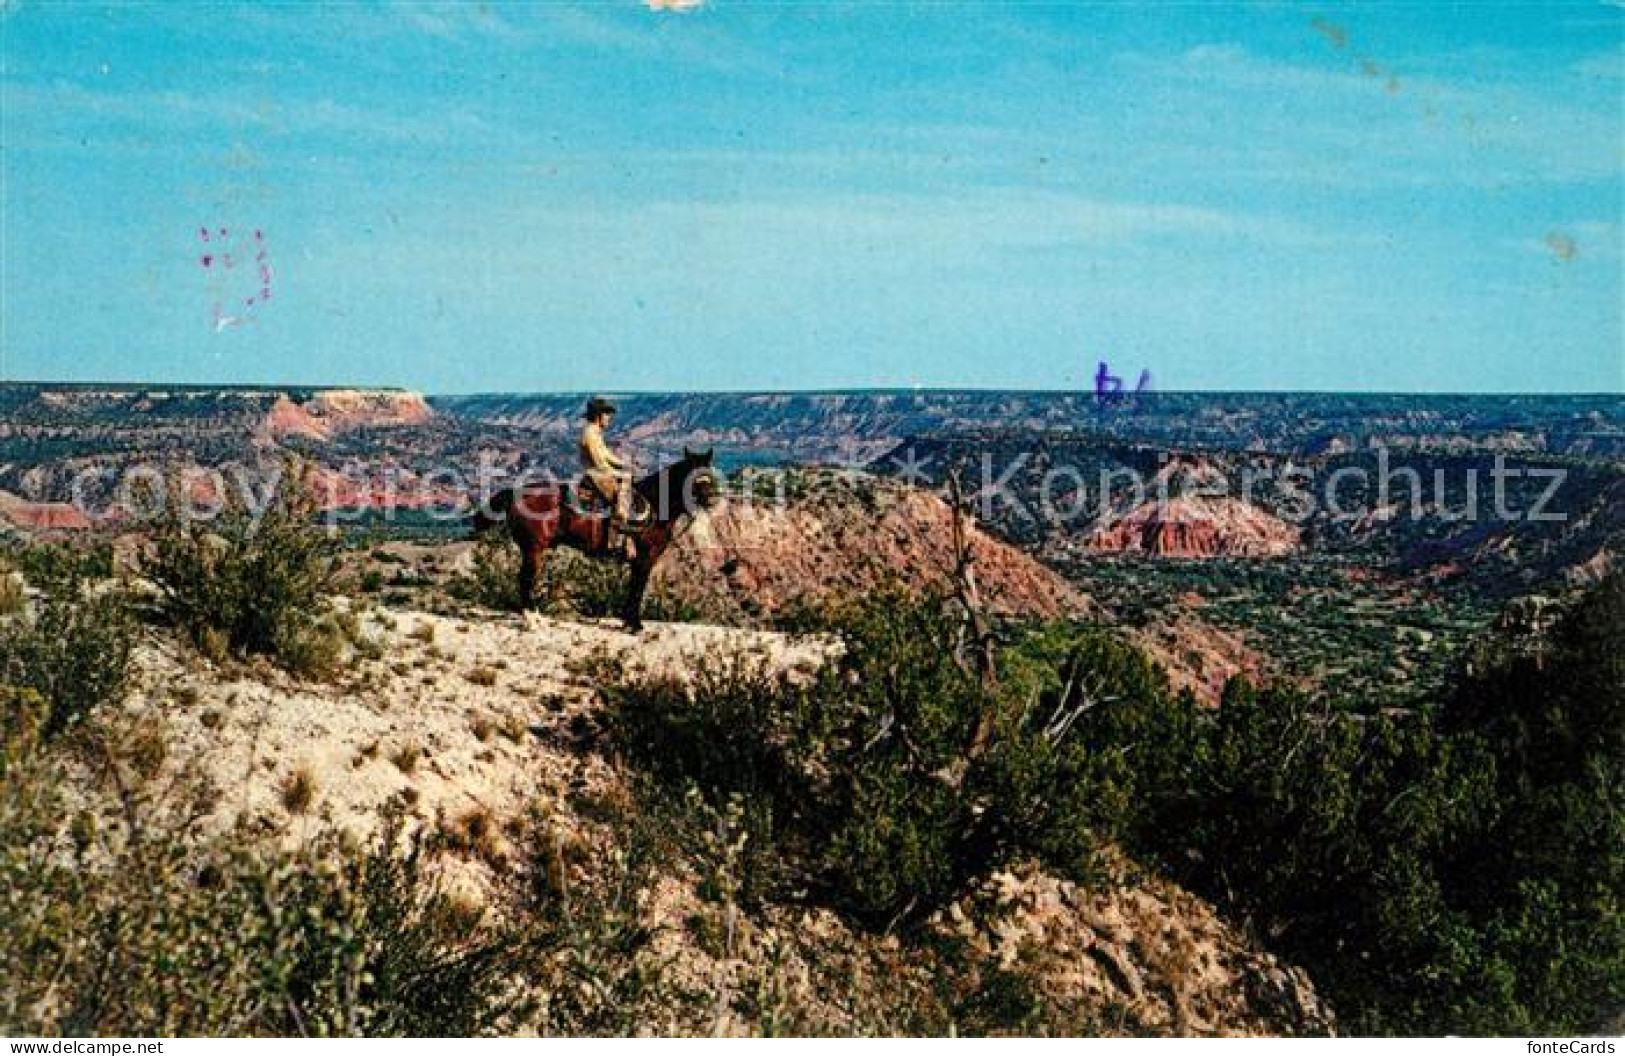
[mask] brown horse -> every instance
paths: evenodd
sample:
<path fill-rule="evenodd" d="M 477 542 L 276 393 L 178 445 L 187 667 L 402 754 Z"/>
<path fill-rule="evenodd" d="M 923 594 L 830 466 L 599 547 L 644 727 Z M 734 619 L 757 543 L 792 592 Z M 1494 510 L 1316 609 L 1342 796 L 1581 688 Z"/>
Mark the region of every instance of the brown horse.
<path fill-rule="evenodd" d="M 636 557 L 628 559 L 619 547 L 609 547 L 609 509 L 586 507 L 581 503 L 580 485 L 542 482 L 501 489 L 474 513 L 473 526 L 476 534 L 505 522 L 521 553 L 519 587 L 522 610 L 530 610 L 548 549 L 565 544 L 596 558 L 630 560 L 632 574 L 621 616 L 629 632 L 641 630 L 641 608 L 652 570 L 673 540 L 678 521 L 715 501 L 718 492 L 711 451 L 698 453 L 685 450 L 682 459 L 631 485 L 650 515 L 646 523 L 626 527 L 635 543 Z"/>

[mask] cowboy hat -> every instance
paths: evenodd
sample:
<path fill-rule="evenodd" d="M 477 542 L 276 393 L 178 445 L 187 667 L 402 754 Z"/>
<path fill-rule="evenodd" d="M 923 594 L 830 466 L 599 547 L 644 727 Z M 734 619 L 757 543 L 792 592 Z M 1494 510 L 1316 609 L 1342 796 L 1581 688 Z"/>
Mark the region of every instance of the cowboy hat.
<path fill-rule="evenodd" d="M 596 417 L 601 414 L 607 413 L 612 414 L 617 413 L 617 408 L 613 403 L 602 397 L 594 396 L 588 400 L 583 417 L 589 419 Z"/>

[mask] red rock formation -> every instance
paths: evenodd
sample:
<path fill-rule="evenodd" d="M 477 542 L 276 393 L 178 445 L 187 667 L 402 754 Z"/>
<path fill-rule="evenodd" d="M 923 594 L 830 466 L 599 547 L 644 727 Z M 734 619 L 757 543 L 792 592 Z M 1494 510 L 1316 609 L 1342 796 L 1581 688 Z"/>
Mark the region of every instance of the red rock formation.
<path fill-rule="evenodd" d="M 1244 675 L 1254 682 L 1268 681 L 1275 676 L 1274 668 L 1268 659 L 1250 647 L 1242 633 L 1219 629 L 1185 610 L 1175 610 L 1149 625 L 1131 632 L 1130 637 L 1162 666 L 1174 689 L 1190 689 L 1200 702 L 1212 706 L 1219 702 L 1224 685 L 1235 675 Z"/>
<path fill-rule="evenodd" d="M 322 440 L 356 429 L 418 425 L 433 419 L 434 413 L 420 394 L 405 391 L 323 390 L 300 404 L 288 397 L 279 398 L 265 418 L 264 429 L 272 437 L 296 435 Z"/>
<path fill-rule="evenodd" d="M 854 597 L 893 581 L 915 590 L 948 590 L 953 566 L 951 509 L 936 495 L 869 477 L 847 481 L 834 474 L 816 477 L 812 494 L 789 502 L 725 503 L 693 526 L 657 569 L 655 581 L 677 597 L 737 616 L 771 612 L 798 598 Z M 987 607 L 993 612 L 1049 618 L 1087 613 L 1091 603 L 1056 573 L 1018 550 L 974 528 L 971 533 L 977 581 Z"/>
<path fill-rule="evenodd" d="M 69 503 L 33 503 L 20 501 L 0 506 L 0 520 L 5 520 L 18 527 L 35 531 L 80 531 L 94 527 L 93 522 L 77 507 Z"/>
<path fill-rule="evenodd" d="M 270 436 L 278 438 L 293 436 L 303 436 L 311 439 L 326 440 L 330 438 L 330 430 L 303 407 L 287 397 L 280 397 L 267 415 L 263 425 L 264 429 Z"/>
<path fill-rule="evenodd" d="M 1280 556 L 1295 551 L 1299 545 L 1299 532 L 1283 521 L 1239 499 L 1225 497 L 1181 496 L 1164 501 L 1153 500 L 1092 531 L 1085 540 L 1090 549 L 1107 552 L 1137 552 L 1162 556 L 1200 558 L 1222 556 Z"/>

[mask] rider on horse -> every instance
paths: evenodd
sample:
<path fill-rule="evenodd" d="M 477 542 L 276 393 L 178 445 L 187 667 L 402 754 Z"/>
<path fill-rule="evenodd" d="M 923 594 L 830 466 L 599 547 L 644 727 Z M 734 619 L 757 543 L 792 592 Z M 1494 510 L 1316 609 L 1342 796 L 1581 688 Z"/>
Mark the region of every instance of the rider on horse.
<path fill-rule="evenodd" d="M 608 400 L 595 396 L 588 401 L 584 414 L 586 422 L 581 431 L 579 448 L 585 479 L 612 507 L 610 548 L 614 548 L 616 535 L 620 535 L 620 543 L 629 559 L 636 556 L 634 538 L 624 530 L 631 520 L 633 492 L 628 464 L 609 447 L 603 435 L 616 414 L 616 407 Z"/>

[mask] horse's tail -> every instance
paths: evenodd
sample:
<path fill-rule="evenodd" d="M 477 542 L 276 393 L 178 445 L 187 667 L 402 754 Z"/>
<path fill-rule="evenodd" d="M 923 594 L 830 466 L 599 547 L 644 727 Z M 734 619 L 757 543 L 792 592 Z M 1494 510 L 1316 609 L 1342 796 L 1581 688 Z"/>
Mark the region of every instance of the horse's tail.
<path fill-rule="evenodd" d="M 476 502 L 474 512 L 470 519 L 471 537 L 477 538 L 485 532 L 504 523 L 514 501 L 514 489 L 510 487 L 502 489 L 491 495 L 488 501 Z"/>

